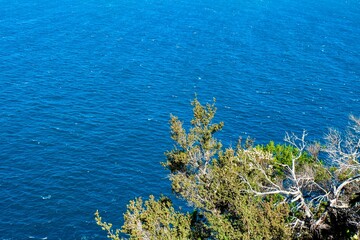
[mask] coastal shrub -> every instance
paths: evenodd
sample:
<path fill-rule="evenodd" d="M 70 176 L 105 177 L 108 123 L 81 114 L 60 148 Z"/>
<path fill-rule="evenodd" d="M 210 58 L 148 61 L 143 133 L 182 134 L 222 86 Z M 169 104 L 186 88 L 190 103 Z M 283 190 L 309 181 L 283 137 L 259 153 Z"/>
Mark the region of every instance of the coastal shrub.
<path fill-rule="evenodd" d="M 124 224 L 121 229 L 112 230 L 112 224 L 103 221 L 98 211 L 95 215 L 96 221 L 108 235 L 110 239 L 116 240 L 121 238 L 121 233 L 127 235 L 132 239 L 284 239 L 358 239 L 360 225 L 360 189 L 359 185 L 360 175 L 360 120 L 351 115 L 352 124 L 347 130 L 344 136 L 338 131 L 330 130 L 322 147 L 321 143 L 307 143 L 305 130 L 301 136 L 287 133 L 283 144 L 276 144 L 272 141 L 264 145 L 254 145 L 254 141 L 248 138 L 243 144 L 241 138 L 235 148 L 230 147 L 224 148 L 219 140 L 214 135 L 223 128 L 224 122 L 213 122 L 216 111 L 215 103 L 203 105 L 195 98 L 192 103 L 193 109 L 193 118 L 190 122 L 191 126 L 187 131 L 183 126 L 183 122 L 175 116 L 171 116 L 170 122 L 171 136 L 175 147 L 165 153 L 166 159 L 162 164 L 168 170 L 173 194 L 186 201 L 193 210 L 189 214 L 175 210 L 169 198 L 163 197 L 157 200 L 152 195 L 145 202 L 140 198 L 130 201 L 124 216 Z M 321 151 L 326 159 L 318 159 Z"/>

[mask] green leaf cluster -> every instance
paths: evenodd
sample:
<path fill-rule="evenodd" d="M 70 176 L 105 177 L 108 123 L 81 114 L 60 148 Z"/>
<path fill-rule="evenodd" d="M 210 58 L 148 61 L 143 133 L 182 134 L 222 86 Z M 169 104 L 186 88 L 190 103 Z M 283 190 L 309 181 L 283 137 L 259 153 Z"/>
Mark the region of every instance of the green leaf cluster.
<path fill-rule="evenodd" d="M 151 196 L 144 204 L 141 198 L 131 201 L 127 207 L 128 209 L 124 216 L 125 223 L 122 228 L 122 232 L 130 235 L 131 239 L 190 239 L 190 226 L 191 218 L 189 214 L 183 214 L 175 211 L 169 198 L 165 197 L 161 197 L 157 202 L 153 196 Z"/>
<path fill-rule="evenodd" d="M 152 196 L 145 202 L 140 198 L 130 201 L 124 216 L 124 224 L 121 230 L 112 230 L 112 224 L 103 222 L 97 211 L 95 217 L 98 225 L 108 233 L 108 238 L 115 240 L 120 240 L 120 232 L 129 235 L 131 239 L 242 239 L 246 240 L 255 239 L 310 239 L 319 234 L 311 232 L 312 221 L 302 208 L 300 204 L 307 204 L 314 219 L 319 219 L 328 214 L 329 203 L 324 197 L 312 202 L 312 196 L 320 191 L 324 191 L 337 179 L 342 176 L 335 175 L 338 166 L 326 166 L 318 158 L 318 150 L 320 145 L 316 143 L 309 153 L 293 146 L 284 144 L 276 144 L 272 141 L 265 145 L 253 146 L 252 139 L 247 139 L 243 146 L 241 142 L 234 148 L 224 148 L 219 140 L 213 136 L 223 129 L 224 122 L 214 122 L 216 110 L 215 103 L 203 105 L 195 98 L 192 103 L 193 109 L 193 118 L 190 122 L 190 128 L 186 130 L 182 121 L 172 114 L 170 120 L 171 138 L 174 142 L 173 149 L 165 153 L 166 159 L 162 164 L 170 172 L 169 177 L 173 193 L 178 197 L 186 201 L 194 210 L 190 213 L 183 213 L 175 210 L 169 198 L 163 197 L 157 200 Z M 285 191 L 274 191 L 274 194 L 260 194 L 265 189 L 289 189 L 294 189 L 294 181 L 289 178 L 289 171 L 294 170 L 300 175 L 315 179 L 316 185 L 309 185 L 305 184 L 300 188 L 302 198 L 292 196 Z M 304 228 L 290 227 L 294 219 L 299 219 L 305 223 Z"/>

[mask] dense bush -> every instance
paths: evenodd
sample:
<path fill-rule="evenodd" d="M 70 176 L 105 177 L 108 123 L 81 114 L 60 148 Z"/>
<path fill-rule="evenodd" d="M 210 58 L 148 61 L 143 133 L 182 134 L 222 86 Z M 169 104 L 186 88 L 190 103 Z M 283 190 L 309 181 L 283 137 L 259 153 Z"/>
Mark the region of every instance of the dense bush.
<path fill-rule="evenodd" d="M 145 203 L 141 198 L 131 201 L 124 216 L 125 222 L 121 230 L 112 230 L 112 225 L 103 221 L 96 211 L 96 221 L 108 234 L 111 239 L 120 239 L 120 233 L 128 234 L 131 239 L 289 239 L 358 239 L 360 226 L 360 189 L 359 185 L 360 173 L 359 153 L 360 149 L 360 120 L 352 116 L 353 125 L 347 129 L 345 137 L 335 130 L 330 130 L 322 147 L 320 143 L 306 143 L 306 131 L 300 136 L 286 134 L 284 144 L 276 144 L 272 141 L 265 145 L 254 145 L 252 139 L 247 139 L 243 143 L 240 139 L 236 148 L 225 148 L 213 135 L 223 128 L 223 123 L 212 123 L 216 110 L 214 103 L 202 106 L 196 98 L 192 103 L 194 116 L 191 122 L 191 128 L 186 132 L 182 122 L 176 116 L 171 116 L 171 138 L 176 142 L 173 150 L 166 152 L 166 160 L 162 165 L 170 171 L 171 188 L 176 196 L 185 200 L 193 207 L 193 213 L 180 213 L 173 208 L 170 199 L 163 197 L 156 201 L 152 195 Z M 319 152 L 324 152 L 325 159 L 319 160 Z"/>

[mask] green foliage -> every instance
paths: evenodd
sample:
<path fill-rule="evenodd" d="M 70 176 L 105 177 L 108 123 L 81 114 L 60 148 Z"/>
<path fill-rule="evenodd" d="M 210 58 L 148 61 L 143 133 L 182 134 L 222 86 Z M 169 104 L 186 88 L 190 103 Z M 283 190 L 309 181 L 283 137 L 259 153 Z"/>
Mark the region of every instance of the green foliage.
<path fill-rule="evenodd" d="M 175 211 L 169 198 L 163 197 L 156 201 L 152 195 L 145 203 L 140 197 L 130 202 L 124 215 L 125 222 L 121 230 L 113 230 L 110 223 L 103 222 L 97 211 L 95 215 L 97 224 L 108 233 L 108 238 L 115 240 L 120 240 L 120 232 L 129 235 L 131 239 L 242 239 L 246 240 L 255 239 L 311 239 L 320 235 L 322 230 L 315 232 L 313 226 L 326 229 L 328 225 L 336 221 L 330 218 L 336 215 L 336 210 L 331 216 L 329 196 L 334 193 L 325 191 L 336 181 L 354 176 L 354 172 L 339 171 L 339 166 L 326 166 L 318 159 L 321 146 L 318 142 L 310 146 L 307 151 L 290 145 L 282 144 L 276 144 L 272 141 L 265 145 L 258 145 L 253 148 L 253 140 L 247 138 L 243 147 L 241 140 L 236 148 L 223 148 L 222 143 L 213 136 L 224 127 L 223 122 L 213 123 L 216 111 L 215 103 L 203 105 L 195 98 L 192 103 L 193 109 L 193 118 L 190 122 L 191 127 L 187 130 L 183 127 L 183 123 L 175 116 L 171 115 L 170 123 L 171 137 L 174 142 L 174 149 L 165 153 L 167 160 L 161 164 L 171 172 L 169 176 L 173 193 L 178 197 L 185 200 L 194 209 L 192 213 L 183 213 Z M 346 212 L 351 219 L 357 221 L 358 215 Z M 352 224 L 350 234 L 355 239 L 355 228 Z M 357 206 L 356 196 L 352 193 L 354 206 Z M 343 228 L 341 234 L 332 232 L 333 236 L 342 236 Z M 343 192 L 349 191 L 347 187 Z M 299 221 L 301 226 L 297 227 Z"/>
<path fill-rule="evenodd" d="M 171 137 L 176 143 L 175 147 L 172 151 L 166 152 L 167 161 L 162 164 L 164 166 L 168 168 L 171 172 L 188 173 L 195 173 L 207 166 L 210 163 L 211 159 L 222 147 L 221 143 L 214 138 L 213 134 L 221 130 L 223 126 L 222 122 L 215 124 L 211 123 L 216 111 L 215 105 L 206 104 L 206 106 L 202 106 L 196 98 L 192 103 L 194 117 L 191 122 L 192 127 L 189 133 L 187 134 L 181 121 L 175 116 L 171 115 L 170 125 L 171 127 Z"/>
<path fill-rule="evenodd" d="M 282 144 L 275 144 L 274 141 L 270 141 L 266 146 L 261 145 L 255 146 L 259 149 L 272 153 L 274 162 L 277 163 L 285 164 L 291 166 L 293 157 L 298 155 L 299 153 L 299 149 L 295 148 L 294 146 Z M 299 165 L 303 165 L 307 163 L 312 163 L 313 161 L 312 157 L 311 157 L 305 152 L 303 155 L 302 153 L 298 161 Z"/>
<path fill-rule="evenodd" d="M 327 170 L 322 161 L 319 161 L 318 158 L 313 156 L 307 152 L 300 153 L 300 150 L 291 145 L 281 144 L 275 144 L 274 141 L 270 141 L 267 145 L 258 145 L 255 147 L 259 150 L 268 152 L 272 154 L 273 158 L 271 159 L 271 163 L 274 169 L 274 176 L 279 177 L 284 177 L 285 173 L 282 164 L 284 164 L 290 167 L 292 164 L 292 159 L 297 156 L 300 155 L 300 156 L 296 163 L 296 166 L 299 172 L 304 171 L 313 171 L 315 182 L 322 182 L 330 180 L 331 176 L 330 172 Z M 315 143 L 316 146 L 319 143 Z"/>
<path fill-rule="evenodd" d="M 103 222 L 98 211 L 98 209 L 95 213 L 95 218 L 96 222 L 102 229 L 103 230 L 107 232 L 107 236 L 109 239 L 116 240 L 120 240 L 120 230 L 118 229 L 115 230 L 115 233 L 112 228 L 112 224 L 111 223 Z"/>
<path fill-rule="evenodd" d="M 156 201 L 154 196 L 150 196 L 149 200 L 143 202 L 142 198 L 138 198 L 129 202 L 127 207 L 127 211 L 124 215 L 125 224 L 122 227 L 121 232 L 118 228 L 115 232 L 112 229 L 112 224 L 104 222 L 103 223 L 98 211 L 95 213 L 97 224 L 101 226 L 103 230 L 108 231 L 108 238 L 115 240 L 120 240 L 120 232 L 130 235 L 130 239 L 149 239 L 153 240 L 162 239 L 189 239 L 191 232 L 190 226 L 191 220 L 191 216 L 188 214 L 183 214 L 175 211 L 169 198 L 163 197 Z"/>
<path fill-rule="evenodd" d="M 190 223 L 191 219 L 189 214 L 183 214 L 175 211 L 169 198 L 163 197 L 156 201 L 153 196 L 143 204 L 142 198 L 139 198 L 134 201 L 130 201 L 127 212 L 124 215 L 125 223 L 122 228 L 122 232 L 130 235 L 132 239 L 186 239 L 190 238 Z"/>
<path fill-rule="evenodd" d="M 222 129 L 223 123 L 212 123 L 216 110 L 214 104 L 201 105 L 196 98 L 192 103 L 194 116 L 189 133 L 184 129 L 179 119 L 173 116 L 170 121 L 171 127 L 171 136 L 176 144 L 173 150 L 166 153 L 167 160 L 163 165 L 171 171 L 170 177 L 173 192 L 178 196 L 186 200 L 204 216 L 203 225 L 205 235 L 199 238 L 232 239 L 275 239 L 285 239 L 289 237 L 290 231 L 284 223 L 288 213 L 286 203 L 280 207 L 270 207 L 270 203 L 264 202 L 258 197 L 251 197 L 245 192 L 246 188 L 240 173 L 256 178 L 260 175 L 251 175 L 251 171 L 246 164 L 247 158 L 246 151 L 240 147 L 235 150 L 228 148 L 223 150 L 220 142 L 214 138 L 213 134 Z M 250 147 L 249 140 L 246 147 Z M 269 228 L 261 227 L 265 225 Z"/>

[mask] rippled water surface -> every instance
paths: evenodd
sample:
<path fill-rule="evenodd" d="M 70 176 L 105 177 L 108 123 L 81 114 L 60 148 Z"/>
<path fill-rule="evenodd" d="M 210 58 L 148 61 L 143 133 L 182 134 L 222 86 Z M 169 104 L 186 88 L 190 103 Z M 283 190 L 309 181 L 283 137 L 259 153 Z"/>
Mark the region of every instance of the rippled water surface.
<path fill-rule="evenodd" d="M 164 158 L 163 152 L 171 148 L 168 121 L 171 112 L 187 121 L 191 118 L 190 102 L 196 92 L 202 103 L 217 97 L 218 114 L 216 119 L 225 121 L 225 128 L 219 137 L 227 144 L 233 144 L 239 136 L 253 136 L 260 142 L 271 140 L 281 141 L 286 130 L 298 132 L 307 129 L 311 138 L 321 138 L 329 126 L 340 128 L 347 124 L 349 113 L 360 115 L 360 4 L 358 0 L 338 1 L 242 0 L 198 1 L 176 0 L 95 0 L 61 0 L 57 1 L 37 0 L 0 0 L 0 239 L 106 239 L 93 220 L 93 214 L 98 208 L 106 220 L 120 226 L 122 214 L 129 199 L 154 193 L 171 194 L 166 172 L 159 164 Z"/>

